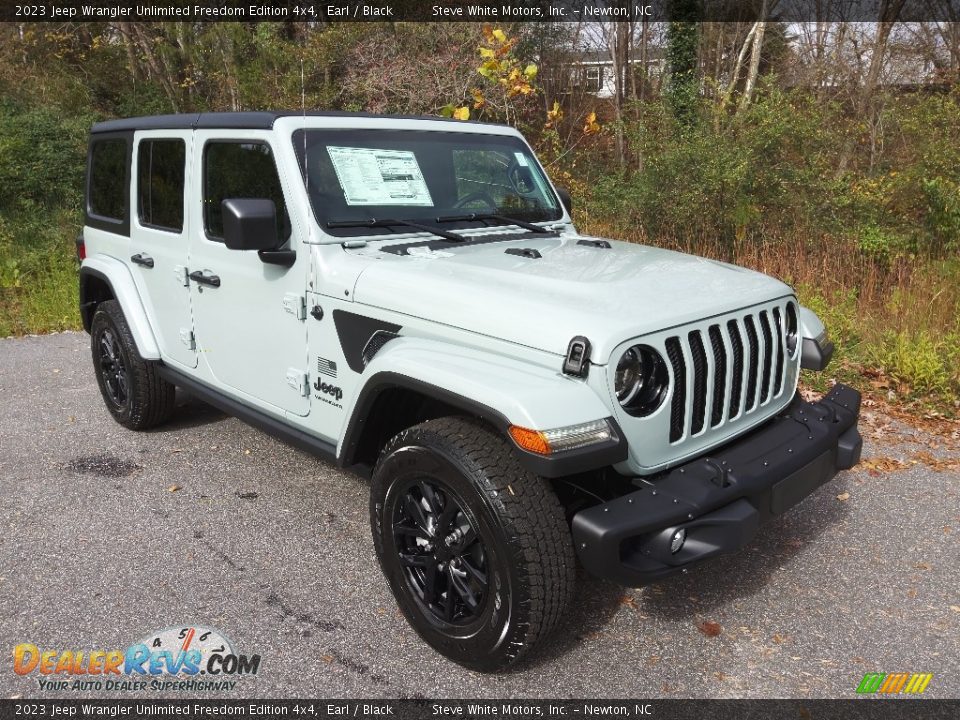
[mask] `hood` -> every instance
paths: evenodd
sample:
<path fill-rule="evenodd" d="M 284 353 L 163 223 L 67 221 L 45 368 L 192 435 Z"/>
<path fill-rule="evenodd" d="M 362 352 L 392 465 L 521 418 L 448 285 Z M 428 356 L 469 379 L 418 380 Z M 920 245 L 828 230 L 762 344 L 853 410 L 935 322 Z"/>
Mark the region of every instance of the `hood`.
<path fill-rule="evenodd" d="M 788 285 L 763 274 L 700 257 L 626 242 L 609 241 L 610 249 L 577 243 L 581 240 L 600 240 L 577 235 L 543 239 L 524 235 L 514 239 L 431 251 L 416 247 L 411 255 L 377 252 L 377 259 L 363 270 L 354 289 L 354 301 L 564 356 L 571 338 L 581 334 L 591 341 L 593 363 L 605 364 L 615 347 L 626 340 L 792 294 Z M 536 249 L 542 256 L 535 259 L 505 252 L 510 248 Z"/>

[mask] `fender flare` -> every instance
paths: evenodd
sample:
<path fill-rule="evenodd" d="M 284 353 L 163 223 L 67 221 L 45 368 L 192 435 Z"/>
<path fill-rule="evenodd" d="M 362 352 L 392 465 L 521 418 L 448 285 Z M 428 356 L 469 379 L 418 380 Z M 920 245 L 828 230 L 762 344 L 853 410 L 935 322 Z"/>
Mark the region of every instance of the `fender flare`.
<path fill-rule="evenodd" d="M 829 340 L 827 331 L 822 321 L 813 310 L 806 307 L 800 306 L 799 315 L 801 341 L 801 367 L 808 370 L 821 371 L 825 369 L 832 359 L 835 348 L 834 343 Z"/>
<path fill-rule="evenodd" d="M 627 459 L 627 441 L 606 405 L 583 381 L 523 361 L 434 340 L 401 336 L 386 344 L 366 367 L 338 449 L 341 464 L 352 465 L 362 436 L 366 417 L 380 393 L 393 388 L 408 389 L 442 402 L 466 414 L 482 419 L 504 435 L 520 461 L 529 470 L 544 477 L 555 478 L 614 465 Z M 538 455 L 517 447 L 506 433 L 511 424 L 541 430 L 580 424 L 605 418 L 614 429 L 615 439 L 609 442 L 568 451 L 552 456 Z"/>
<path fill-rule="evenodd" d="M 84 281 L 86 277 L 97 277 L 109 286 L 114 297 L 119 303 L 133 335 L 139 355 L 146 360 L 159 360 L 161 356 L 158 344 L 132 276 L 126 265 L 114 258 L 101 255 L 95 255 L 84 259 L 80 271 L 80 295 L 81 309 L 87 302 L 84 291 Z"/>

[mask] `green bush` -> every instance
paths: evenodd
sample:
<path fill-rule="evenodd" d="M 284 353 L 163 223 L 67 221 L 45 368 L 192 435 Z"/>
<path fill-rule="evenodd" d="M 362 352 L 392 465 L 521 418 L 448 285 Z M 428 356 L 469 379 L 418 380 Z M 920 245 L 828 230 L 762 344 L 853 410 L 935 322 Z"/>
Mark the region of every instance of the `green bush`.
<path fill-rule="evenodd" d="M 869 353 L 870 359 L 912 395 L 937 394 L 949 394 L 960 389 L 956 363 L 960 358 L 957 348 L 960 343 L 960 335 L 952 334 L 940 339 L 930 336 L 926 331 L 910 332 L 890 331 L 884 334 L 882 341 L 873 345 Z"/>
<path fill-rule="evenodd" d="M 52 205 L 79 208 L 83 189 L 86 140 L 91 118 L 81 115 L 71 116 L 65 119 L 53 108 L 23 110 L 8 100 L 0 101 L 0 210 L 8 212 L 15 209 L 35 211 L 38 206 Z"/>

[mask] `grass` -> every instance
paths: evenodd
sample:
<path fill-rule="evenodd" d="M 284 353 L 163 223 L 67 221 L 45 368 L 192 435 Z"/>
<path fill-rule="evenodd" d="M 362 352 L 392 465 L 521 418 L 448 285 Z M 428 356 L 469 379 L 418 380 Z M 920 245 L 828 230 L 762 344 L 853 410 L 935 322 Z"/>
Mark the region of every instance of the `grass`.
<path fill-rule="evenodd" d="M 46 333 L 81 328 L 78 306 L 78 289 L 74 239 L 80 229 L 73 212 L 57 211 L 16 216 L 0 215 L 0 337 L 33 333 Z"/>

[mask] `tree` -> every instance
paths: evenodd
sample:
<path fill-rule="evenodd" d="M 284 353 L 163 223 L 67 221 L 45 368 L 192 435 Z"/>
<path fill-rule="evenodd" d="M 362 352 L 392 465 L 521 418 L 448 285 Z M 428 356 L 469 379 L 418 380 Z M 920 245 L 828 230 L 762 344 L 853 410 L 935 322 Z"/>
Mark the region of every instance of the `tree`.
<path fill-rule="evenodd" d="M 669 79 L 666 94 L 675 118 L 682 125 L 691 125 L 696 116 L 699 87 L 698 60 L 699 29 L 697 21 L 699 17 L 699 9 L 696 0 L 671 0 L 669 7 L 670 20 L 667 35 L 667 60 Z"/>

